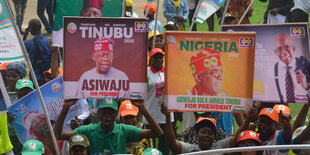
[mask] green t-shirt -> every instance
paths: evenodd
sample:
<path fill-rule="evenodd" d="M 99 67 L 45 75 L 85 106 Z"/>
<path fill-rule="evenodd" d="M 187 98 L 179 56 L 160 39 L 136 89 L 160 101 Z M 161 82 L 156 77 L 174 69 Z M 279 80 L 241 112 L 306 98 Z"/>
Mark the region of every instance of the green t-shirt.
<path fill-rule="evenodd" d="M 114 128 L 111 132 L 107 133 L 103 130 L 101 128 L 101 122 L 96 124 L 91 124 L 84 126 L 82 126 L 74 130 L 75 135 L 76 134 L 85 134 L 88 139 L 90 143 L 91 154 L 126 154 L 126 144 L 129 142 L 139 142 L 141 139 L 141 133 L 142 129 L 134 126 L 122 124 L 116 124 L 114 121 Z"/>

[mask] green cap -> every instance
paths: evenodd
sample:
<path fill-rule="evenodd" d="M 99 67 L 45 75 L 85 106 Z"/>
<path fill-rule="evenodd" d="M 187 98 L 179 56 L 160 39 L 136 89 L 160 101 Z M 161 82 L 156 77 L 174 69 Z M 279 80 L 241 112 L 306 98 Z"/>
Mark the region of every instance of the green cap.
<path fill-rule="evenodd" d="M 202 114 L 206 112 L 204 112 L 197 112 L 197 114 Z"/>
<path fill-rule="evenodd" d="M 40 155 L 44 154 L 44 146 L 40 141 L 36 140 L 29 140 L 25 142 L 23 146 L 22 153 L 22 155 Z"/>
<path fill-rule="evenodd" d="M 145 149 L 142 155 L 162 155 L 162 151 L 161 153 L 158 149 L 154 148 L 149 148 Z"/>
<path fill-rule="evenodd" d="M 71 137 L 69 141 L 69 149 L 70 151 L 72 147 L 78 145 L 80 145 L 87 148 L 88 146 L 89 148 L 89 143 L 88 138 L 84 135 L 75 135 L 71 136 Z"/>
<path fill-rule="evenodd" d="M 31 88 L 33 90 L 34 89 L 33 84 L 34 83 L 30 80 L 26 79 L 19 79 L 16 83 L 16 89 L 21 89 L 27 87 Z"/>
<path fill-rule="evenodd" d="M 99 108 L 111 108 L 115 110 L 118 110 L 118 104 L 116 100 L 112 99 L 102 99 L 99 104 Z"/>

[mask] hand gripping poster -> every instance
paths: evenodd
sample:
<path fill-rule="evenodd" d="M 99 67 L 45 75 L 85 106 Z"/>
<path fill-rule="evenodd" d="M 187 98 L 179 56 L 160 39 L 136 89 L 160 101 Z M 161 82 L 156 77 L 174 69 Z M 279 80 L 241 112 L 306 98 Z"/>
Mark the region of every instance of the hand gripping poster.
<path fill-rule="evenodd" d="M 224 26 L 222 30 L 237 31 L 256 31 L 257 34 L 255 58 L 255 70 L 254 77 L 253 100 L 258 101 L 282 103 L 304 103 L 308 102 L 307 95 L 309 95 L 310 81 L 310 62 L 308 30 L 308 24 L 304 23 L 298 24 L 290 24 L 254 25 L 232 26 Z"/>
<path fill-rule="evenodd" d="M 90 18 L 64 17 L 64 23 L 66 28 L 64 32 L 64 99 L 75 98 L 81 99 L 84 98 L 92 98 L 99 99 L 103 98 L 126 99 L 143 99 L 146 95 L 146 71 L 147 41 L 148 24 L 146 19 L 138 18 Z"/>
<path fill-rule="evenodd" d="M 250 109 L 252 102 L 253 72 L 254 72 L 255 32 L 234 32 L 230 33 L 224 32 L 165 32 L 166 43 L 165 41 L 166 52 L 166 74 L 165 92 L 167 96 L 168 106 L 168 111 L 207 111 L 230 112 L 245 112 Z"/>

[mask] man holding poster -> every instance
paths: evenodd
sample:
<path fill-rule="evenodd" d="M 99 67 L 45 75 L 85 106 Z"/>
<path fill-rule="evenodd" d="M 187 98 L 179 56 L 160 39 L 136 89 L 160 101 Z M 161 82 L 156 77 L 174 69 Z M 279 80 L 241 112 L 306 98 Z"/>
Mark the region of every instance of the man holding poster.
<path fill-rule="evenodd" d="M 105 97 L 106 96 L 112 96 L 122 98 L 128 98 L 129 83 L 129 79 L 125 73 L 111 66 L 113 58 L 113 48 L 114 40 L 103 37 L 99 37 L 94 44 L 94 51 L 92 54 L 92 58 L 96 63 L 96 67 L 90 70 L 83 73 L 79 80 L 77 89 L 76 98 L 89 98 L 95 94 L 106 93 Z"/>
<path fill-rule="evenodd" d="M 282 33 L 275 36 L 274 42 L 274 52 L 278 57 L 280 61 L 276 62 L 274 66 L 274 70 L 275 82 L 279 98 L 281 102 L 298 102 L 302 98 L 306 97 L 307 92 L 310 88 L 307 80 L 307 75 L 309 75 L 310 64 L 308 60 L 303 56 L 299 57 L 295 57 L 295 47 L 293 44 L 291 38 L 286 34 Z"/>

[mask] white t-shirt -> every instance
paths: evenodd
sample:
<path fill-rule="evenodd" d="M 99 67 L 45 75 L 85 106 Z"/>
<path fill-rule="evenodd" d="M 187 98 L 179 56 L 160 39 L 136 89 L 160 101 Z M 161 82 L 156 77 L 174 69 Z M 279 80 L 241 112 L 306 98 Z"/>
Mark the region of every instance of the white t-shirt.
<path fill-rule="evenodd" d="M 201 150 L 198 145 L 199 144 L 190 144 L 185 142 L 181 142 L 180 140 L 182 147 L 182 153 L 188 153 L 192 152 L 201 151 Z M 229 146 L 230 142 L 233 137 L 228 137 L 230 138 L 226 138 L 219 141 L 215 143 L 213 143 L 212 148 L 211 146 L 210 150 L 216 149 L 229 148 Z M 216 155 L 222 155 L 222 153 L 215 153 L 217 154 L 213 154 Z"/>
<path fill-rule="evenodd" d="M 300 9 L 304 11 L 305 13 L 309 14 L 310 10 L 310 1 L 308 0 L 294 0 L 294 4 L 295 4 L 293 8 L 290 10 L 293 11 L 295 9 Z"/>
<path fill-rule="evenodd" d="M 128 91 L 124 91 L 122 88 L 124 87 L 124 83 L 126 85 L 128 79 L 127 75 L 123 72 L 115 68 L 111 67 L 109 71 L 108 72 L 104 74 L 100 74 L 96 72 L 96 67 L 92 69 L 83 73 L 78 82 L 78 84 L 76 98 L 91 98 L 89 97 L 96 98 L 100 98 L 100 97 L 93 96 L 92 97 L 91 92 L 97 91 L 95 92 L 108 92 L 112 93 L 114 92 L 119 93 L 118 96 L 113 97 L 115 98 L 128 98 L 129 93 L 129 89 Z M 96 87 L 96 82 L 93 83 L 93 85 L 88 85 L 89 90 L 82 90 L 84 80 L 93 80 L 97 81 L 96 80 L 100 81 Z M 100 82 L 105 82 L 106 85 L 102 87 L 100 86 Z M 91 90 L 90 91 L 91 87 L 95 88 Z M 104 98 L 101 94 L 101 98 Z"/>

